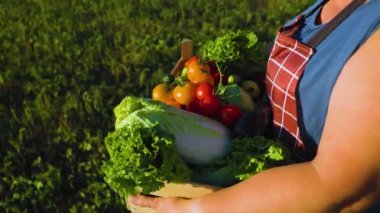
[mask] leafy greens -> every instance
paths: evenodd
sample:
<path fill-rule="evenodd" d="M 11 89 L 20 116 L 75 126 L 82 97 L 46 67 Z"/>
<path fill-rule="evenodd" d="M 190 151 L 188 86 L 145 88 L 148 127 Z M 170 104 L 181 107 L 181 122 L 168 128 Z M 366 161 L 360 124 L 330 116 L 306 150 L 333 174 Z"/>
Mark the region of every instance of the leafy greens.
<path fill-rule="evenodd" d="M 266 60 L 262 53 L 266 44 L 259 42 L 258 38 L 254 32 L 248 31 L 238 30 L 236 31 L 229 31 L 217 37 L 213 40 L 208 41 L 202 45 L 200 49 L 199 54 L 203 60 L 208 61 L 214 61 L 219 69 L 223 74 L 234 74 L 245 75 L 249 72 L 253 70 L 260 70 L 263 68 L 262 65 Z"/>
<path fill-rule="evenodd" d="M 222 159 L 215 161 L 209 166 L 193 168 L 193 178 L 194 180 L 209 184 L 215 184 L 223 186 L 227 186 L 246 179 L 260 172 L 273 167 L 290 163 L 290 156 L 288 151 L 280 142 L 268 139 L 262 136 L 256 136 L 254 137 L 236 137 L 232 142 L 231 152 Z"/>
<path fill-rule="evenodd" d="M 147 193 L 158 190 L 163 186 L 165 182 L 179 182 L 188 181 L 190 177 L 190 170 L 180 157 L 174 146 L 174 135 L 159 128 L 158 123 L 148 128 L 141 126 L 136 126 L 132 127 L 128 126 L 121 127 L 113 132 L 109 133 L 105 140 L 106 147 L 110 155 L 110 159 L 102 164 L 102 170 L 105 174 L 105 179 L 112 189 L 123 196 L 130 194 L 136 194 L 140 192 Z"/>
<path fill-rule="evenodd" d="M 224 34 L 218 37 L 215 40 L 206 42 L 201 48 L 201 58 L 207 60 L 211 60 L 217 63 L 224 64 L 230 64 L 238 61 L 246 57 L 247 57 L 255 51 L 255 45 L 257 44 L 258 40 L 257 36 L 252 32 L 248 32 L 239 30 L 237 31 L 231 31 Z"/>

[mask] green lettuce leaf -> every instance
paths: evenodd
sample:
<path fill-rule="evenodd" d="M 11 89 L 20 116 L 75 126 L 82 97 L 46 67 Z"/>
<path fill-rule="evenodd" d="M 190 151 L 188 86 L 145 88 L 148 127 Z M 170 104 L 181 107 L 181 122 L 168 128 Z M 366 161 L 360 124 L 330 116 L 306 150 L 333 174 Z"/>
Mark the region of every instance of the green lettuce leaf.
<path fill-rule="evenodd" d="M 105 180 L 110 186 L 114 190 L 122 196 L 126 196 L 130 194 L 147 193 L 158 190 L 163 186 L 165 182 L 181 182 L 188 181 L 190 177 L 190 170 L 180 157 L 177 152 L 174 145 L 174 135 L 161 129 L 157 123 L 149 128 L 142 126 L 135 126 L 132 128 L 128 125 L 109 133 L 105 140 L 106 147 L 110 156 L 110 160 L 103 162 L 102 169 L 105 175 Z"/>
<path fill-rule="evenodd" d="M 256 136 L 254 137 L 237 137 L 232 142 L 231 152 L 222 159 L 214 161 L 212 164 L 202 167 L 193 168 L 193 179 L 207 184 L 211 184 L 223 186 L 228 186 L 240 181 L 244 180 L 260 172 L 273 167 L 288 164 L 290 163 L 290 156 L 288 151 L 280 142 L 268 139 L 261 136 Z"/>

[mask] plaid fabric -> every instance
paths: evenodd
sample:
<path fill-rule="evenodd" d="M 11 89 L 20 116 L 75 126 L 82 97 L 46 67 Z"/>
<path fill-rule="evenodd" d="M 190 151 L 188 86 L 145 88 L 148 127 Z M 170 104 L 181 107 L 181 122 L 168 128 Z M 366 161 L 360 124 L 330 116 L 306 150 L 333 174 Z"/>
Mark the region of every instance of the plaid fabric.
<path fill-rule="evenodd" d="M 297 110 L 296 91 L 298 83 L 308 61 L 313 53 L 313 49 L 298 41 L 292 38 L 294 27 L 291 26 L 278 33 L 268 62 L 267 69 L 266 84 L 268 95 L 272 105 L 274 125 L 278 127 L 279 131 L 278 139 L 284 140 L 283 134 L 291 135 L 294 140 L 290 142 L 293 143 L 298 147 L 304 147 L 300 134 L 300 132 L 297 120 Z M 300 20 L 297 18 L 294 25 Z"/>

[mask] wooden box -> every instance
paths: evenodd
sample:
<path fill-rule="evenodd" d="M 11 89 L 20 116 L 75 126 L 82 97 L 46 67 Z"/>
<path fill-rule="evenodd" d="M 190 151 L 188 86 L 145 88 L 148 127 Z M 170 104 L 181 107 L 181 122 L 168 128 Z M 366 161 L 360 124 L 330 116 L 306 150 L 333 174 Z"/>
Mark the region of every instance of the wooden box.
<path fill-rule="evenodd" d="M 153 195 L 164 197 L 174 197 L 195 198 L 200 197 L 208 194 L 220 189 L 220 187 L 202 184 L 196 183 L 184 183 L 180 184 L 168 183 L 163 188 L 156 192 L 150 193 Z M 153 209 L 139 207 L 134 205 L 130 203 L 129 202 L 128 198 L 126 198 L 127 208 L 133 213 L 154 213 Z"/>

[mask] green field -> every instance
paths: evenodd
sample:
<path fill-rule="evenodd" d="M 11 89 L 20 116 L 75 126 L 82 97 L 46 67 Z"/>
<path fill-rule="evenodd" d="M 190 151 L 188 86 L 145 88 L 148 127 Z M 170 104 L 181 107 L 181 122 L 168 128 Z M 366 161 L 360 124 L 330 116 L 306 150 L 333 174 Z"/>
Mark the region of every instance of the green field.
<path fill-rule="evenodd" d="M 149 96 L 151 90 L 174 65 L 179 56 L 179 44 L 184 37 L 194 40 L 195 50 L 205 42 L 227 31 L 241 29 L 254 31 L 262 42 L 272 41 L 276 31 L 285 21 L 294 16 L 312 2 L 311 0 L 243 0 L 239 1 L 221 0 L 216 1 L 198 0 L 71 0 L 64 1 L 44 0 L 1 0 L 0 5 L 0 198 L 0 212 L 126 212 L 123 200 L 114 193 L 103 180 L 103 175 L 100 170 L 101 162 L 108 157 L 103 140 L 107 133 L 113 130 L 114 118 L 113 109 L 126 95 Z"/>

